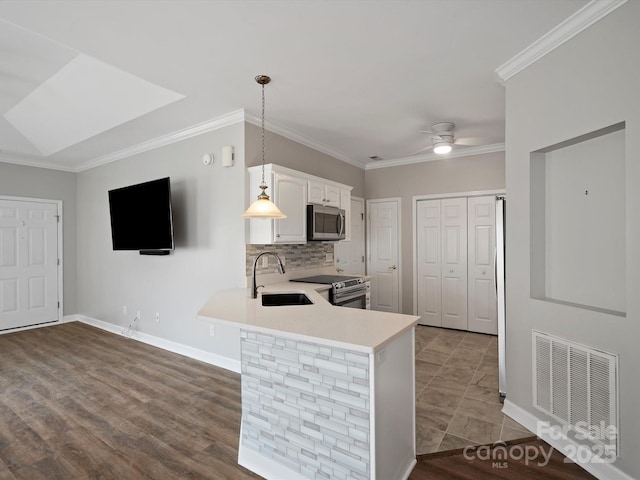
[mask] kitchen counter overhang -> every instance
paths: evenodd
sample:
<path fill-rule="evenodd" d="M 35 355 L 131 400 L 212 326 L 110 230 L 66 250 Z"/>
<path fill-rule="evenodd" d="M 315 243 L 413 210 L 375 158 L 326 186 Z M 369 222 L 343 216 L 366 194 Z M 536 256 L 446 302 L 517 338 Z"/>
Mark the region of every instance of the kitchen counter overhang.
<path fill-rule="evenodd" d="M 214 293 L 198 313 L 198 318 L 216 323 L 222 323 L 241 328 L 265 333 L 285 335 L 297 340 L 316 342 L 366 353 L 374 353 L 380 350 L 393 339 L 416 326 L 419 319 L 417 316 L 333 306 L 318 292 L 331 288 L 327 285 L 283 282 L 262 287 L 257 299 L 250 298 L 250 289 L 231 289 Z M 305 293 L 314 304 L 310 305 L 272 306 L 263 306 L 261 299 L 262 293 L 282 293 L 295 292 Z"/>

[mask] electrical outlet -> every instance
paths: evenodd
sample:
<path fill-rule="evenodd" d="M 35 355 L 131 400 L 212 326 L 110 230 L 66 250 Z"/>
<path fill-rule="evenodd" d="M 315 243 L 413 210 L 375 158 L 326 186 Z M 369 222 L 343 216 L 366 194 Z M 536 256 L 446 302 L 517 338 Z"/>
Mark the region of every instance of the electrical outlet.
<path fill-rule="evenodd" d="M 385 362 L 386 358 L 386 350 L 384 349 L 375 354 L 375 364 L 376 366 L 381 364 Z"/>
<path fill-rule="evenodd" d="M 156 312 L 155 317 L 156 322 L 159 322 L 160 320 L 160 316 L 159 312 Z"/>
<path fill-rule="evenodd" d="M 262 268 L 268 268 L 269 264 L 269 260 L 268 256 L 263 256 L 262 259 Z"/>
<path fill-rule="evenodd" d="M 140 320 L 141 320 L 141 313 L 139 309 L 137 312 L 137 319 Z"/>
<path fill-rule="evenodd" d="M 126 316 L 127 314 L 127 309 L 126 305 L 123 305 L 122 310 L 122 314 Z"/>
<path fill-rule="evenodd" d="M 334 257 L 333 253 L 326 253 L 326 262 L 330 262 L 329 263 L 333 262 Z"/>
<path fill-rule="evenodd" d="M 209 332 L 211 337 L 215 336 L 215 325 L 210 325 L 210 327 Z"/>

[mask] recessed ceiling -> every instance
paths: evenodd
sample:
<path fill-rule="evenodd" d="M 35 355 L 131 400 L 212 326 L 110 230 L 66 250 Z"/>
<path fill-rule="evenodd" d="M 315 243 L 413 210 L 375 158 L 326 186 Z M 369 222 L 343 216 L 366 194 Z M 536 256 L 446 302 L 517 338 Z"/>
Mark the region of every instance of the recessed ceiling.
<path fill-rule="evenodd" d="M 5 119 L 45 156 L 51 155 L 114 127 L 125 123 L 184 97 L 108 65 L 85 55 L 81 54 L 73 59 L 31 92 L 4 115 Z"/>
<path fill-rule="evenodd" d="M 407 157 L 430 143 L 430 137 L 418 132 L 437 122 L 456 122 L 456 136 L 483 138 L 488 145 L 504 142 L 504 89 L 498 82 L 494 70 L 586 5 L 588 0 L 465 0 L 300 2 L 280 1 L 91 1 L 4 1 L 0 5 L 0 74 L 0 149 L 4 154 L 72 170 L 116 152 L 244 108 L 249 117 L 260 113 L 260 91 L 253 79 L 256 74 L 268 74 L 273 78 L 267 89 L 267 121 L 306 138 L 345 159 L 365 166 L 373 155 L 387 160 Z M 169 95 L 161 105 L 116 121 L 113 125 L 74 135 L 63 142 L 39 150 L 3 116 L 80 54 L 154 86 Z M 185 95 L 182 100 L 170 102 L 171 91 Z"/>

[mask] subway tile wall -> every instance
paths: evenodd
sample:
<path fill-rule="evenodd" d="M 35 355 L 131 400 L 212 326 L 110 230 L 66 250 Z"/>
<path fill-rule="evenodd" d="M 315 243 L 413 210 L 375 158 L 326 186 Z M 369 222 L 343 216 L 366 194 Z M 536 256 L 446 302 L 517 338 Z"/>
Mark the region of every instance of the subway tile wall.
<path fill-rule="evenodd" d="M 243 330 L 241 334 L 242 408 L 243 425 L 241 442 L 245 448 L 255 451 L 311 479 L 362 480 L 370 478 L 370 431 L 369 358 L 367 354 Z"/>
<path fill-rule="evenodd" d="M 250 276 L 252 272 L 253 263 L 256 256 L 264 251 L 272 251 L 279 255 L 283 260 L 287 271 L 292 271 L 311 268 L 333 266 L 334 243 L 311 242 L 306 244 L 290 244 L 268 245 L 246 244 L 246 276 Z M 263 268 L 260 261 L 257 267 L 257 274 L 265 274 L 277 272 L 277 265 L 276 261 L 273 257 L 269 256 L 269 267 Z M 327 255 L 330 255 L 330 260 L 327 260 Z"/>

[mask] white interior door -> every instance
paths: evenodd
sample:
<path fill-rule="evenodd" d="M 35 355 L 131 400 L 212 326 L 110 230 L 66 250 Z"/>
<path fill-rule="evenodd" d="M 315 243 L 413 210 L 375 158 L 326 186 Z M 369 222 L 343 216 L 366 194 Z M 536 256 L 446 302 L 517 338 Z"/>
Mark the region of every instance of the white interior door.
<path fill-rule="evenodd" d="M 421 318 L 419 324 L 442 327 L 441 290 L 441 225 L 440 200 L 423 200 L 417 202 L 416 214 L 417 254 L 417 298 L 418 314 Z"/>
<path fill-rule="evenodd" d="M 368 212 L 368 241 L 369 255 L 368 274 L 373 276 L 371 288 L 371 309 L 389 312 L 398 313 L 400 308 L 399 301 L 400 297 L 399 266 L 400 255 L 399 250 L 399 221 L 400 199 L 390 199 L 386 200 L 371 200 L 367 202 Z"/>
<path fill-rule="evenodd" d="M 442 327 L 466 330 L 468 328 L 467 317 L 467 198 L 452 198 L 441 200 L 442 250 Z"/>
<path fill-rule="evenodd" d="M 30 201 L 10 200 L 0 199 L 0 330 L 4 330 L 45 323 L 59 321 L 58 262 L 58 203 L 42 203 Z"/>
<path fill-rule="evenodd" d="M 469 244 L 468 255 L 468 330 L 476 332 L 497 335 L 498 330 L 494 258 L 495 260 L 495 214 L 496 196 L 485 196 L 483 197 L 473 197 L 468 199 L 468 240 Z"/>
<path fill-rule="evenodd" d="M 350 202 L 351 213 L 350 217 L 351 233 L 350 241 L 341 241 L 335 243 L 334 252 L 334 262 L 337 272 L 342 274 L 361 275 L 365 275 L 365 242 L 364 219 L 364 200 L 360 198 L 352 198 Z"/>

